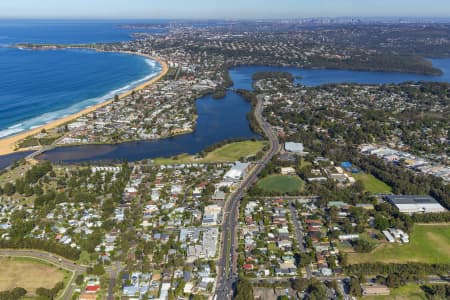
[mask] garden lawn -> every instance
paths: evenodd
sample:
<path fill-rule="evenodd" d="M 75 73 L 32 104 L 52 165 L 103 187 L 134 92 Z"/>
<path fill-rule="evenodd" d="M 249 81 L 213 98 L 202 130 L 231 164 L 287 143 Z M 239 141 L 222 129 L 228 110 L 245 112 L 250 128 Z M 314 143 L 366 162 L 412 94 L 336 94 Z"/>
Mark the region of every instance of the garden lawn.
<path fill-rule="evenodd" d="M 374 175 L 363 173 L 359 173 L 355 174 L 349 174 L 357 180 L 361 180 L 363 183 L 365 191 L 376 194 L 387 194 L 392 193 L 392 188 L 388 185 L 382 181 L 373 176 Z"/>

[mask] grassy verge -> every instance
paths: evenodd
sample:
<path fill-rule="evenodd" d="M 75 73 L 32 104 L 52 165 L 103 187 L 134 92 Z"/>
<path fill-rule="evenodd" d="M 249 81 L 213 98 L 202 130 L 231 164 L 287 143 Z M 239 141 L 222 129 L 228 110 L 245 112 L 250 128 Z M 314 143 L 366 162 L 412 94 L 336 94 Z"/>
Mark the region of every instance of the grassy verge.
<path fill-rule="evenodd" d="M 196 156 L 185 154 L 179 155 L 175 157 L 169 158 L 158 158 L 154 160 L 155 164 L 161 165 L 166 164 L 200 163 L 225 162 L 233 162 L 239 160 L 244 157 L 253 156 L 263 149 L 263 147 L 268 143 L 265 141 L 244 141 L 227 144 L 208 153 L 205 157 L 201 158 L 197 158 Z"/>

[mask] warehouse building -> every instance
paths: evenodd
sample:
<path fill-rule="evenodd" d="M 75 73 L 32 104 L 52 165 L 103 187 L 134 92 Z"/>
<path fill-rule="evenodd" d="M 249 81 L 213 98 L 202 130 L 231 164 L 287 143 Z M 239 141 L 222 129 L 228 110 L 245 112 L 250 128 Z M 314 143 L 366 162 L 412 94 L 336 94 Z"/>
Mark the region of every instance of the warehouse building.
<path fill-rule="evenodd" d="M 389 195 L 385 197 L 388 202 L 395 206 L 400 212 L 408 214 L 419 213 L 438 213 L 447 211 L 443 206 L 436 201 L 433 197 L 425 195 Z"/>
<path fill-rule="evenodd" d="M 304 151 L 304 147 L 302 143 L 290 142 L 286 142 L 285 145 L 285 151 L 293 153 L 298 154 L 300 155 L 305 153 Z"/>

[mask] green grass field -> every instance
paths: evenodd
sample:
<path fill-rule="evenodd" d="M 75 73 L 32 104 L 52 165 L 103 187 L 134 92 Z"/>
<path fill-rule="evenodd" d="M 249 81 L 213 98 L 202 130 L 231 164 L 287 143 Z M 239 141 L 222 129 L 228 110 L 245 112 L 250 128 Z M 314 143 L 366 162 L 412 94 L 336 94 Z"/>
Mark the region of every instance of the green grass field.
<path fill-rule="evenodd" d="M 265 191 L 270 192 L 276 192 L 282 194 L 298 191 L 303 187 L 303 181 L 299 177 L 295 176 L 272 175 L 267 177 L 260 180 L 257 184 L 258 187 Z"/>
<path fill-rule="evenodd" d="M 370 193 L 379 194 L 383 194 L 392 193 L 392 188 L 388 185 L 370 174 L 360 173 L 356 174 L 349 174 L 352 176 L 357 180 L 361 180 L 363 182 L 365 190 L 366 191 Z"/>
<path fill-rule="evenodd" d="M 192 163 L 198 163 L 221 162 L 234 162 L 238 160 L 243 157 L 251 156 L 255 155 L 262 150 L 265 145 L 267 145 L 267 141 L 242 141 L 228 144 L 216 149 L 209 153 L 203 158 L 197 158 L 193 156 L 185 154 L 170 158 L 158 158 L 154 160 L 155 164 L 169 164 Z"/>
<path fill-rule="evenodd" d="M 369 300 L 426 300 L 427 298 L 424 291 L 420 288 L 420 286 L 412 284 L 408 284 L 406 285 L 395 289 L 391 289 L 391 292 L 389 296 L 371 296 L 363 297 L 360 299 Z"/>
<path fill-rule="evenodd" d="M 442 225 L 421 225 L 415 224 L 413 232 L 410 236 L 410 244 L 390 244 L 384 243 L 370 253 L 349 253 L 349 261 L 353 263 L 373 262 L 396 263 L 416 262 L 431 263 L 450 263 L 450 224 Z"/>

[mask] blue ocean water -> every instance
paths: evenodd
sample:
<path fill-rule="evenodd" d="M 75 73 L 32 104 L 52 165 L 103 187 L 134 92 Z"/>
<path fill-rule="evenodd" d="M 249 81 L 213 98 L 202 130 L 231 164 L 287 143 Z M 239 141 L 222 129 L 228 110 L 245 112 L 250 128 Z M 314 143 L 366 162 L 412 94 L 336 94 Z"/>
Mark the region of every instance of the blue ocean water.
<path fill-rule="evenodd" d="M 110 42 L 131 39 L 131 31 L 118 28 L 118 23 L 107 22 L 15 21 L 0 21 L 0 57 L 0 138 L 21 132 L 44 124 L 106 100 L 145 81 L 159 73 L 161 66 L 156 62 L 140 56 L 114 53 L 99 53 L 88 50 L 41 50 L 37 51 L 16 49 L 7 46 L 17 43 L 73 43 Z"/>
<path fill-rule="evenodd" d="M 109 21 L 105 20 L 99 21 L 55 20 L 0 20 L 0 46 L 10 45 L 20 43 L 47 43 L 70 44 L 103 43 L 126 41 L 132 39 L 132 34 L 141 32 L 164 33 L 166 29 L 158 28 L 148 30 L 138 29 L 140 30 L 122 28 L 121 25 L 129 23 L 135 24 L 142 23 L 150 24 L 154 22 L 159 24 L 169 22 L 164 20 L 152 21 L 129 21 L 125 20 L 119 21 Z"/>

